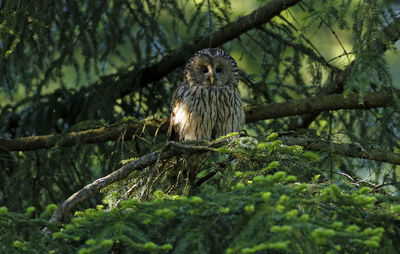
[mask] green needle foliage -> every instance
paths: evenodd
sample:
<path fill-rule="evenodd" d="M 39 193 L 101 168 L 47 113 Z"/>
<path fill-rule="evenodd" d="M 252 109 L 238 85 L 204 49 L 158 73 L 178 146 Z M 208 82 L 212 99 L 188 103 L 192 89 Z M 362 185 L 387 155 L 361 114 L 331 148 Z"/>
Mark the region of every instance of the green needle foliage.
<path fill-rule="evenodd" d="M 249 138 L 241 138 L 234 140 L 227 146 L 218 150 L 235 156 L 236 166 L 241 165 L 242 158 L 255 163 L 252 170 L 241 171 L 234 167 L 218 177 L 220 184 L 204 184 L 196 189 L 196 194 L 190 196 L 168 195 L 159 190 L 154 192 L 150 201 L 140 201 L 136 199 L 123 200 L 118 207 L 106 208 L 99 204 L 97 208 L 76 212 L 70 222 L 57 226 L 44 220 L 55 207 L 50 205 L 38 220 L 33 218 L 34 208 L 28 208 L 24 215 L 10 212 L 4 207 L 0 209 L 0 242 L 4 250 L 13 250 L 17 252 L 86 253 L 259 253 L 267 252 L 278 253 L 368 253 L 396 253 L 399 246 L 398 240 L 400 207 L 396 198 L 389 201 L 382 191 L 378 192 L 368 187 L 356 187 L 350 181 L 337 185 L 314 177 L 308 181 L 299 181 L 307 170 L 314 167 L 316 156 L 302 150 L 298 147 L 283 146 L 270 138 L 275 136 L 271 134 L 265 141 L 259 142 L 247 143 L 245 148 L 240 146 Z M 46 227 L 52 230 L 52 234 L 47 234 L 40 230 Z"/>

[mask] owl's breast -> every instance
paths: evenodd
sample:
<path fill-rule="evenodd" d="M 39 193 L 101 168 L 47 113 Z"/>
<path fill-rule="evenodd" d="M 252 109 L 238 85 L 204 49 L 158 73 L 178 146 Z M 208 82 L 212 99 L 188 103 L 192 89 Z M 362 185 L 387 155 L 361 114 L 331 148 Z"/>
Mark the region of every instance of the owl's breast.
<path fill-rule="evenodd" d="M 174 114 L 173 121 L 178 128 L 179 135 L 181 140 L 193 140 L 204 139 L 208 140 L 214 138 L 224 135 L 234 131 L 240 131 L 244 120 L 244 114 L 242 104 L 237 90 L 230 87 L 221 87 L 198 86 L 177 90 L 177 98 L 179 95 L 179 102 L 175 105 L 173 110 Z"/>

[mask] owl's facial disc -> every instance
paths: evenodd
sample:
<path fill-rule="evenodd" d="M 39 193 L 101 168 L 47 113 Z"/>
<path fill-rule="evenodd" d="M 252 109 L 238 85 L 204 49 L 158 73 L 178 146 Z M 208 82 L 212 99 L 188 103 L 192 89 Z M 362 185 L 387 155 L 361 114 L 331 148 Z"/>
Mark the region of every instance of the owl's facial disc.
<path fill-rule="evenodd" d="M 231 66 L 228 64 L 226 59 L 220 56 L 211 57 L 207 55 L 204 55 L 194 60 L 192 67 L 193 66 L 194 73 L 188 73 L 190 79 L 197 81 L 197 84 L 204 86 L 222 86 L 226 85 L 229 80 L 229 74 L 231 70 Z"/>

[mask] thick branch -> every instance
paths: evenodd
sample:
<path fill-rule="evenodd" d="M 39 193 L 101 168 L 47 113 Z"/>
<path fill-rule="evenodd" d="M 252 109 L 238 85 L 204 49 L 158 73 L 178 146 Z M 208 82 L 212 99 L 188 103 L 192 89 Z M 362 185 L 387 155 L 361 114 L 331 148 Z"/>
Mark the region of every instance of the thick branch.
<path fill-rule="evenodd" d="M 108 141 L 125 140 L 129 140 L 145 132 L 150 135 L 155 135 L 159 133 L 166 133 L 168 121 L 167 119 L 147 119 L 131 124 L 125 124 L 77 132 L 73 132 L 62 135 L 52 135 L 28 137 L 10 140 L 4 139 L 0 139 L 0 151 L 25 151 L 50 148 L 56 146 L 71 146 L 82 143 L 84 144 L 101 143 Z M 340 94 L 321 96 L 294 101 L 250 106 L 245 109 L 246 115 L 246 123 L 251 123 L 261 120 L 270 119 L 288 116 L 301 115 L 309 113 L 319 113 L 324 111 L 344 109 L 367 109 L 381 107 L 385 107 L 393 105 L 394 95 L 388 92 L 377 92 L 366 94 L 362 103 L 360 103 L 358 94 L 351 94 L 346 97 Z"/>
<path fill-rule="evenodd" d="M 287 116 L 304 115 L 302 114 L 318 113 L 331 110 L 350 109 L 366 109 L 389 106 L 393 104 L 393 94 L 386 92 L 375 92 L 366 94 L 362 102 L 359 101 L 359 94 L 350 94 L 346 97 L 341 94 L 337 94 L 313 97 L 308 99 L 304 99 L 287 102 L 250 106 L 246 108 L 246 124 L 260 120 L 277 118 Z"/>
<path fill-rule="evenodd" d="M 59 206 L 50 219 L 49 222 L 59 222 L 79 203 L 89 198 L 99 190 L 117 181 L 124 179 L 132 172 L 137 170 L 141 170 L 149 166 L 154 164 L 159 160 L 163 160 L 186 153 L 187 154 L 200 153 L 209 151 L 213 151 L 217 147 L 224 145 L 227 142 L 223 142 L 214 143 L 209 146 L 204 146 L 186 145 L 170 141 L 165 148 L 160 151 L 147 154 L 127 164 L 110 174 L 94 181 L 72 195 Z"/>
<path fill-rule="evenodd" d="M 115 141 L 121 139 L 129 140 L 133 138 L 137 135 L 141 135 L 145 131 L 150 134 L 153 135 L 159 132 L 165 133 L 167 129 L 167 119 L 144 119 L 144 120 L 129 124 L 113 125 L 112 126 L 75 132 L 71 132 L 66 134 L 52 134 L 48 135 L 27 137 L 9 140 L 0 138 L 0 152 L 9 151 L 27 151 L 41 149 L 46 149 L 57 146 L 61 146 L 65 147 L 81 144 L 101 143 L 109 141 Z"/>
<path fill-rule="evenodd" d="M 400 165 L 400 154 L 386 151 L 382 151 L 373 149 L 364 149 L 361 145 L 351 144 L 343 144 L 333 143 L 326 141 L 316 140 L 312 140 L 297 138 L 283 137 L 282 140 L 284 144 L 289 145 L 298 145 L 303 147 L 307 150 L 320 151 L 324 151 L 348 157 L 365 159 L 377 161 L 390 163 L 396 165 Z"/>

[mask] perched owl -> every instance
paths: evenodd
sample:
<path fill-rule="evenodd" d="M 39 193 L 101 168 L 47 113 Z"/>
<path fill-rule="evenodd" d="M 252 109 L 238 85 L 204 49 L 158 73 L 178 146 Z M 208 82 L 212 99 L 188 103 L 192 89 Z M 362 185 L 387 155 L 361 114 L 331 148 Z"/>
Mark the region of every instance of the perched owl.
<path fill-rule="evenodd" d="M 184 80 L 177 88 L 174 94 L 171 105 L 172 111 L 168 133 L 169 140 L 208 140 L 223 136 L 231 132 L 240 131 L 245 121 L 245 116 L 242 103 L 238 89 L 238 68 L 234 59 L 225 51 L 221 49 L 211 48 L 207 48 L 199 51 L 192 56 L 187 62 L 184 73 Z"/>

